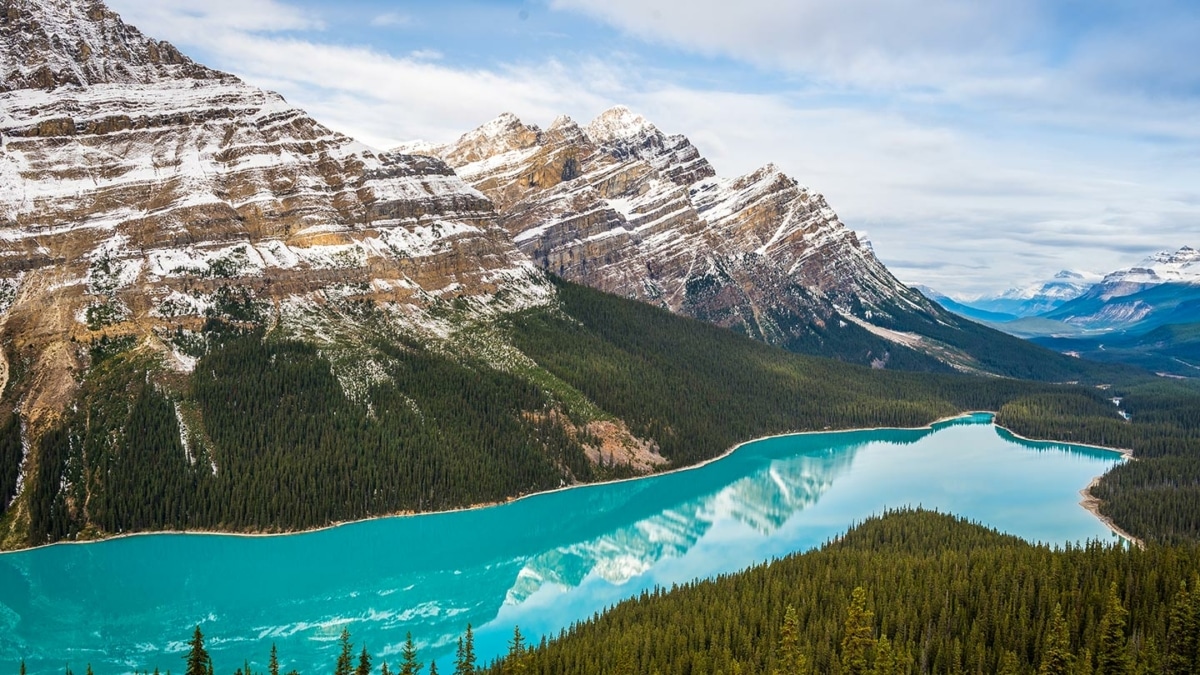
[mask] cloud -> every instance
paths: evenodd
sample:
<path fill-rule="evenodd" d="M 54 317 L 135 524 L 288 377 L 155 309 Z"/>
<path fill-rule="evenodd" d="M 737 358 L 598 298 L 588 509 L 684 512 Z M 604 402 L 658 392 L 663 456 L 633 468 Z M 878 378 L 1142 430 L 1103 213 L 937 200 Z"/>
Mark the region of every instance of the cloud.
<path fill-rule="evenodd" d="M 276 0 L 157 0 L 153 2 L 114 2 L 110 3 L 122 16 L 124 20 L 157 37 L 169 35 L 171 40 L 187 44 L 193 44 L 207 40 L 206 31 L 268 32 L 321 30 L 325 24 L 312 14 Z"/>
<path fill-rule="evenodd" d="M 388 12 L 373 17 L 370 22 L 372 26 L 381 27 L 405 27 L 414 25 L 415 21 L 411 16 L 395 12 Z"/>
<path fill-rule="evenodd" d="M 1141 77 L 1162 56 L 1130 35 L 1122 38 L 1143 61 L 1105 53 L 1100 31 L 1091 31 L 1051 68 L 1020 46 L 1044 40 L 1045 20 L 1027 0 L 964 2 L 933 0 L 905 13 L 898 2 L 860 0 L 727 4 L 698 0 L 686 16 L 665 0 L 553 1 L 553 6 L 600 17 L 645 40 L 745 59 L 760 68 L 785 68 L 789 73 L 754 91 L 720 80 L 689 79 L 682 65 L 631 45 L 619 50 L 587 45 L 576 52 L 553 47 L 549 56 L 497 57 L 485 66 L 466 66 L 428 30 L 421 50 L 390 53 L 333 34 L 326 20 L 275 0 L 173 0 L 163 3 L 111 0 L 114 7 L 149 34 L 172 40 L 189 53 L 258 85 L 278 91 L 327 125 L 379 148 L 413 140 L 448 141 L 505 111 L 542 126 L 563 112 L 583 122 L 617 102 L 641 111 L 667 133 L 685 133 L 724 175 L 738 175 L 771 161 L 823 194 L 851 228 L 870 231 L 876 253 L 900 278 L 949 292 L 976 293 L 1008 288 L 1070 267 L 1103 272 L 1131 264 L 1154 250 L 1192 244 L 1200 217 L 1200 107 L 1187 99 L 1188 63 L 1130 92 L 1120 82 Z M 1162 37 L 1169 49 L 1185 48 L 1182 30 Z"/>

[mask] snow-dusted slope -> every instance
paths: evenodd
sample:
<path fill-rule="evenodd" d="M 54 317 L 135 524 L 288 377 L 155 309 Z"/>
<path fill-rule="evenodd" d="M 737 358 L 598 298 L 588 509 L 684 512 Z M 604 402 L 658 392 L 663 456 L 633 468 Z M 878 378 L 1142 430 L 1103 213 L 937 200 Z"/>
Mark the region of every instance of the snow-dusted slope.
<path fill-rule="evenodd" d="M 844 226 L 822 196 L 802 186 L 771 164 L 738 178 L 720 178 L 685 136 L 664 134 L 642 116 L 616 106 L 582 128 L 567 117 L 560 117 L 544 130 L 506 114 L 446 145 L 420 148 L 444 159 L 467 181 L 494 200 L 503 224 L 523 251 L 543 267 L 566 278 L 621 295 L 649 301 L 783 346 L 822 340 L 848 325 L 838 314 L 853 313 L 861 320 L 881 319 L 897 311 L 938 312 L 925 298 L 898 282 L 849 228 Z M 866 349 L 856 357 L 867 361 L 882 357 L 881 348 L 869 359 Z"/>
<path fill-rule="evenodd" d="M 970 297 L 960 297 L 951 299 L 970 309 L 981 310 L 985 312 L 1011 315 L 1018 318 L 1035 316 L 1052 311 L 1065 303 L 1082 295 L 1103 278 L 1100 274 L 1075 270 L 1062 270 L 1049 280 L 1032 283 L 1022 287 L 1012 288 L 999 294 Z"/>
<path fill-rule="evenodd" d="M 289 310 L 369 298 L 421 323 L 424 308 L 441 299 L 462 299 L 482 312 L 548 301 L 550 291 L 531 262 L 497 225 L 493 205 L 440 160 L 372 150 L 324 127 L 277 95 L 195 64 L 166 43 L 148 39 L 95 0 L 0 0 L 0 140 L 0 307 L 4 338 L 26 353 L 39 373 L 27 398 L 29 409 L 52 411 L 66 401 L 86 360 L 86 349 L 72 347 L 105 336 L 133 335 L 159 346 L 186 368 L 190 362 L 159 338 L 171 330 L 196 328 L 206 318 L 253 305 L 287 317 Z"/>
<path fill-rule="evenodd" d="M 1130 294 L 1152 286 L 1167 283 L 1200 284 L 1200 251 L 1185 245 L 1175 252 L 1161 251 L 1145 259 L 1135 266 L 1113 272 L 1105 276 L 1100 284 L 1105 299 Z"/>
<path fill-rule="evenodd" d="M 1148 329 L 1164 323 L 1200 323 L 1200 252 L 1186 245 L 1173 253 L 1165 251 L 1154 254 L 1135 266 L 1110 273 L 1085 293 L 1044 316 L 1089 330 Z"/>

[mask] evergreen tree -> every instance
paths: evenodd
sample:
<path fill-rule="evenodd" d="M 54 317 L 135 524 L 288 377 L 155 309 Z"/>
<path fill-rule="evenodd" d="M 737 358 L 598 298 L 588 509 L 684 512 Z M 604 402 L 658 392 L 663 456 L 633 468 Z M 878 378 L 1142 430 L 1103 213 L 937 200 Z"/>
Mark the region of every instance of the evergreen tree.
<path fill-rule="evenodd" d="M 778 661 L 779 665 L 777 675 L 802 675 L 808 672 L 807 665 L 804 655 L 800 652 L 799 639 L 799 624 L 796 611 L 793 606 L 787 605 L 781 632 Z"/>
<path fill-rule="evenodd" d="M 1066 622 L 1062 612 L 1061 604 L 1056 604 L 1053 610 L 1050 624 L 1047 631 L 1042 659 L 1038 671 L 1039 675 L 1070 675 L 1073 658 L 1070 651 L 1070 639 Z"/>
<path fill-rule="evenodd" d="M 1125 629 L 1128 613 L 1122 604 L 1118 594 L 1117 583 L 1113 582 L 1110 587 L 1105 609 L 1100 626 L 1100 634 L 1096 654 L 1096 675 L 1130 675 L 1131 665 Z"/>
<path fill-rule="evenodd" d="M 514 675 L 525 673 L 527 669 L 527 663 L 525 641 L 523 636 L 520 631 L 519 626 L 514 626 L 514 631 L 513 636 L 509 643 L 509 651 L 504 663 L 504 672 Z"/>
<path fill-rule="evenodd" d="M 341 634 L 340 639 L 341 649 L 336 664 L 335 671 L 335 675 L 351 675 L 352 671 L 352 645 L 348 628 L 344 628 Z"/>
<path fill-rule="evenodd" d="M 193 636 L 189 644 L 190 648 L 186 658 L 187 667 L 184 675 L 208 675 L 212 670 L 212 665 L 210 657 L 204 647 L 203 640 L 203 635 L 198 625 L 194 629 Z"/>
<path fill-rule="evenodd" d="M 890 641 L 886 635 L 881 635 L 875 646 L 875 664 L 871 671 L 872 675 L 901 675 L 905 672 L 903 659 L 896 646 Z"/>
<path fill-rule="evenodd" d="M 438 673 L 437 666 L 435 661 L 431 661 L 428 675 L 439 675 Z"/>
<path fill-rule="evenodd" d="M 277 647 L 273 642 L 271 649 L 268 667 L 269 675 L 279 675 L 279 665 L 277 651 Z"/>
<path fill-rule="evenodd" d="M 1001 656 L 996 673 L 999 675 L 1020 675 L 1020 663 L 1016 653 L 1005 649 Z"/>
<path fill-rule="evenodd" d="M 27 675 L 26 669 L 26 665 L 24 659 L 20 660 L 19 675 Z"/>
<path fill-rule="evenodd" d="M 371 659 L 364 643 L 362 648 L 358 663 L 355 671 L 355 675 L 370 675 L 371 669 Z"/>
<path fill-rule="evenodd" d="M 381 664 L 381 675 L 392 675 L 389 667 L 386 661 Z"/>
<path fill-rule="evenodd" d="M 1169 619 L 1164 669 L 1167 675 L 1191 675 L 1196 672 L 1197 662 L 1198 612 L 1194 602 L 1194 594 L 1188 590 L 1185 582 L 1173 599 Z"/>
<path fill-rule="evenodd" d="M 456 657 L 456 666 L 455 675 L 474 675 L 476 667 L 476 660 L 472 625 L 468 622 L 465 634 L 460 640 L 459 647 Z"/>
<path fill-rule="evenodd" d="M 866 675 L 868 671 L 868 650 L 873 644 L 873 625 L 874 613 L 866 608 L 866 591 L 860 586 L 853 589 L 841 643 L 841 663 L 843 672 L 847 675 Z"/>
<path fill-rule="evenodd" d="M 401 664 L 397 675 L 417 675 L 421 669 L 423 665 L 418 659 L 418 654 L 412 638 L 411 632 L 407 632 L 406 638 L 401 655 Z"/>

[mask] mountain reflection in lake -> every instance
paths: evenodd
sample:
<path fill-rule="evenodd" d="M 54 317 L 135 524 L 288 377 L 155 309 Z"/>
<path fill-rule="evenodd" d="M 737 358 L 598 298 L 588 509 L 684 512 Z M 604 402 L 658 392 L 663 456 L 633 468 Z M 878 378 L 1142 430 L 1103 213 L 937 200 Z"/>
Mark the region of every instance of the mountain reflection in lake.
<path fill-rule="evenodd" d="M 989 416 L 975 415 L 926 430 L 880 430 L 781 437 L 750 443 L 726 458 L 697 469 L 650 478 L 562 491 L 479 510 L 369 521 L 312 533 L 272 537 L 201 535 L 140 536 L 87 545 L 64 545 L 0 556 L 0 668 L 14 672 L 23 657 L 34 672 L 59 671 L 66 660 L 78 671 L 90 662 L 97 671 L 178 667 L 192 626 L 201 624 L 218 668 L 232 668 L 248 658 L 262 670 L 272 643 L 277 643 L 285 668 L 313 672 L 331 667 L 344 626 L 381 661 L 395 662 L 406 631 L 412 631 L 425 659 L 445 659 L 468 622 L 476 627 L 477 651 L 483 661 L 503 652 L 514 623 L 535 640 L 645 589 L 712 576 L 821 544 L 871 514 L 908 504 L 954 512 L 1027 538 L 1060 542 L 1111 536 L 1095 518 L 1078 506 L 1078 490 L 1119 460 L 1117 454 L 1056 444 L 1022 442 L 988 424 Z"/>

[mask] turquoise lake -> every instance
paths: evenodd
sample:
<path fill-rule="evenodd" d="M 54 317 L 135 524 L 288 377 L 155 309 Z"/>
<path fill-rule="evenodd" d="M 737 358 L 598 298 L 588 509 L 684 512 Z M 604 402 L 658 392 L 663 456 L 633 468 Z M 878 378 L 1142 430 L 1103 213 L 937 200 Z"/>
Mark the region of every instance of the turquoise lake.
<path fill-rule="evenodd" d="M 1116 538 L 1079 504 L 1081 488 L 1122 459 L 1115 453 L 1057 443 L 1024 442 L 991 424 L 991 416 L 976 414 L 920 430 L 878 430 L 787 436 L 748 443 L 727 457 L 697 469 L 643 479 L 560 491 L 471 511 L 372 520 L 316 532 L 266 537 L 183 534 L 138 536 L 82 545 L 66 544 L 0 556 L 0 671 L 14 673 L 23 657 L 32 673 L 62 673 L 65 663 L 81 674 L 89 662 L 99 675 L 158 668 L 182 673 L 185 642 L 200 623 L 218 673 L 230 673 L 248 659 L 256 670 L 264 670 L 271 643 L 277 643 L 283 669 L 315 674 L 332 670 L 340 631 L 348 626 L 357 650 L 365 642 L 376 663 L 395 663 L 406 632 L 411 630 L 426 664 L 434 657 L 447 673 L 456 640 L 470 621 L 481 663 L 502 652 L 515 624 L 533 641 L 644 589 L 712 576 L 822 544 L 873 513 L 910 504 L 954 513 L 1033 541 L 1061 543 Z"/>

